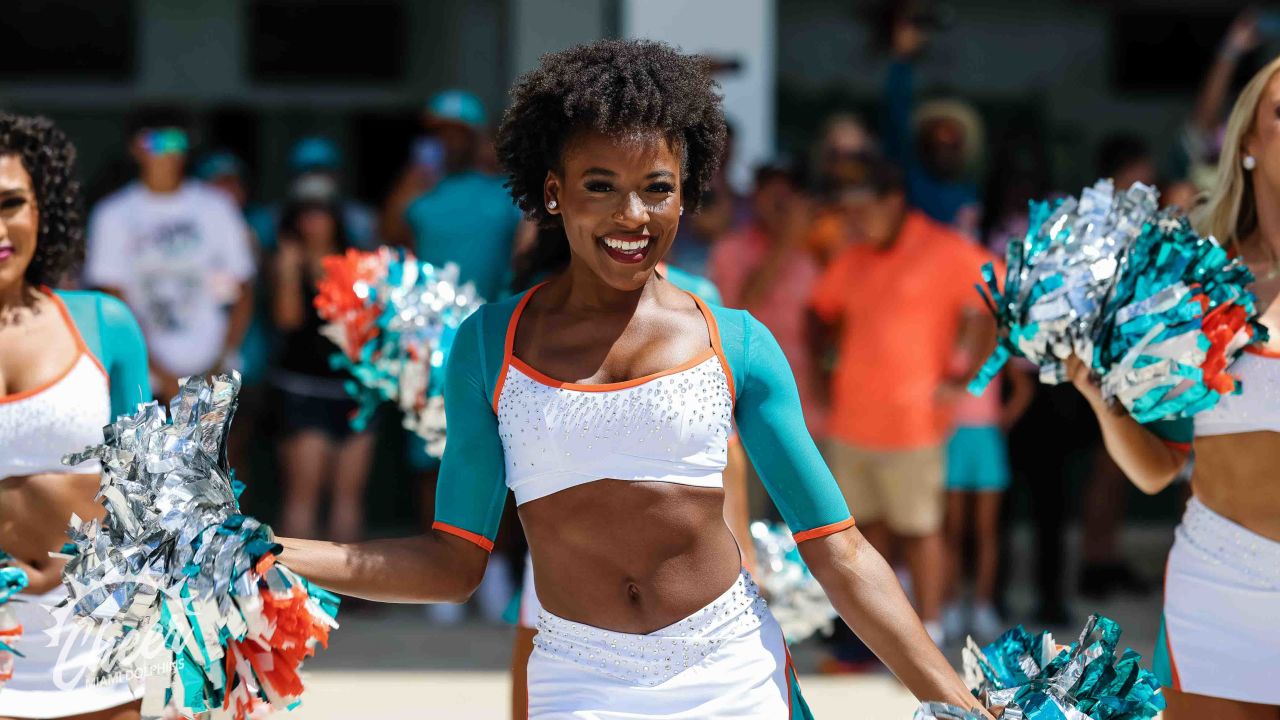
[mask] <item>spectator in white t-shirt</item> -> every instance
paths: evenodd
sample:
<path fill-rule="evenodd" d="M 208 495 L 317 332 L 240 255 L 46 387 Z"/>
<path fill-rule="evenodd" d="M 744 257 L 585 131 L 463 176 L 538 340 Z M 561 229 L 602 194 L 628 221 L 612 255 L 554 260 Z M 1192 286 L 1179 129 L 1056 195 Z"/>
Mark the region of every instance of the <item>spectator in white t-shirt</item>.
<path fill-rule="evenodd" d="M 140 113 L 131 125 L 130 152 L 139 167 L 139 179 L 100 201 L 90 217 L 85 281 L 125 300 L 139 320 L 149 348 L 153 391 L 159 399 L 176 394 L 178 378 L 235 368 L 238 349 L 251 318 L 253 296 L 251 283 L 255 270 L 250 234 L 238 210 L 224 194 L 183 176 L 189 141 L 182 112 L 166 108 L 150 108 Z"/>

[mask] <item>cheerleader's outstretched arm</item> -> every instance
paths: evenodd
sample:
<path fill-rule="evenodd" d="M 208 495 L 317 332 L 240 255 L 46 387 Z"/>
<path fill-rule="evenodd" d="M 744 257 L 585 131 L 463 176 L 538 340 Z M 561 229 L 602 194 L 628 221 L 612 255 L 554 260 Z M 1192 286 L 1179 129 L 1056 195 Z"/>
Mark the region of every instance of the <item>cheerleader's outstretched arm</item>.
<path fill-rule="evenodd" d="M 800 543 L 800 549 L 806 563 L 822 585 L 833 605 L 848 625 L 913 694 L 922 701 L 942 701 L 967 709 L 980 706 L 927 633 L 887 562 L 854 527 L 845 531 Z"/>
<path fill-rule="evenodd" d="M 436 531 L 418 536 L 348 543 L 286 538 L 276 538 L 284 547 L 280 562 L 322 587 L 344 595 L 385 602 L 426 603 L 464 603 L 480 584 L 489 555 L 469 541 Z"/>
<path fill-rule="evenodd" d="M 927 633 L 887 563 L 858 532 L 842 494 L 806 428 L 794 378 L 779 346 L 764 326 L 748 315 L 741 319 L 741 332 L 732 336 L 733 348 L 726 342 L 726 353 L 732 353 L 737 396 L 735 413 L 744 446 L 772 499 L 794 534 L 805 561 L 844 620 L 920 701 L 945 701 L 968 709 L 978 704 Z"/>
<path fill-rule="evenodd" d="M 281 561 L 308 579 L 335 592 L 384 602 L 462 602 L 469 598 L 482 579 L 502 515 L 508 491 L 505 482 L 505 462 L 495 414 L 483 372 L 483 347 L 479 329 L 483 308 L 460 326 L 447 362 L 444 395 L 449 433 L 437 482 L 435 520 L 430 532 L 414 537 L 346 543 L 293 539 L 280 539 L 285 548 Z"/>

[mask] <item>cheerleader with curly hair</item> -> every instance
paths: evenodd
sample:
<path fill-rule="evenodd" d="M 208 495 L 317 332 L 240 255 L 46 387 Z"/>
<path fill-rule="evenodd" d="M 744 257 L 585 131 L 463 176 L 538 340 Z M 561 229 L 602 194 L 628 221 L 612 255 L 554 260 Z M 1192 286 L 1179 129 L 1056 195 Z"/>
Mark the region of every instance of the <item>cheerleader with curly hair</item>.
<path fill-rule="evenodd" d="M 887 564 L 860 535 L 838 488 L 806 430 L 794 380 L 780 348 L 764 326 L 743 311 L 712 307 L 672 284 L 657 270 L 685 212 L 696 212 L 719 160 L 725 136 L 723 109 L 706 61 L 657 42 L 606 40 L 547 55 L 538 68 L 518 80 L 499 132 L 498 148 L 515 202 L 541 226 L 560 230 L 570 255 L 566 271 L 512 299 L 483 306 L 461 326 L 447 362 L 445 397 L 449 437 L 441 467 L 433 532 L 412 538 L 345 544 L 285 539 L 282 561 L 320 584 L 346 594 L 387 601 L 460 602 L 480 583 L 508 492 L 513 492 L 527 537 L 542 610 L 528 670 L 528 715 L 532 718 L 808 718 L 782 634 L 749 574 L 723 517 L 723 477 L 732 422 L 768 491 L 800 543 L 801 553 L 841 614 L 917 697 L 972 706 L 973 699 L 924 630 Z"/>
<path fill-rule="evenodd" d="M 122 720 L 139 717 L 139 695 L 124 682 L 97 682 L 92 674 L 97 658 L 92 639 L 82 629 L 58 625 L 48 609 L 66 596 L 61 581 L 62 561 L 49 557 L 63 546 L 72 513 L 84 518 L 100 516 L 104 509 L 94 501 L 99 485 L 98 468 L 87 465 L 69 468 L 60 463 L 62 456 L 102 442 L 102 428 L 118 414 L 132 412 L 137 402 L 150 400 L 146 351 L 138 325 L 123 303 L 105 294 L 50 289 L 84 257 L 84 236 L 80 188 L 74 173 L 75 149 L 62 132 L 45 118 L 0 114 L 0 545 L 29 577 L 28 588 L 10 601 L 23 631 L 12 677 L 0 692 L 0 718 L 76 718 L 82 720 Z"/>

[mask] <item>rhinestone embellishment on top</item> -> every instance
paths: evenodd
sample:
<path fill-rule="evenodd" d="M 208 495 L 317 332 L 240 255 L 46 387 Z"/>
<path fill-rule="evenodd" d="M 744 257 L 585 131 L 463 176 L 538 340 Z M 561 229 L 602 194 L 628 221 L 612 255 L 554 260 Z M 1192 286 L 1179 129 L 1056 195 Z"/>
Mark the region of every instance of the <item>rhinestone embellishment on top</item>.
<path fill-rule="evenodd" d="M 593 471 L 603 471 L 593 478 L 640 479 L 659 470 L 665 475 L 703 475 L 724 470 L 733 411 L 733 399 L 723 366 L 715 355 L 690 368 L 622 388 L 593 391 L 553 386 L 535 379 L 511 365 L 500 395 L 498 407 L 499 434 L 504 448 L 508 482 L 520 498 L 519 485 L 529 477 L 560 473 L 590 477 Z"/>

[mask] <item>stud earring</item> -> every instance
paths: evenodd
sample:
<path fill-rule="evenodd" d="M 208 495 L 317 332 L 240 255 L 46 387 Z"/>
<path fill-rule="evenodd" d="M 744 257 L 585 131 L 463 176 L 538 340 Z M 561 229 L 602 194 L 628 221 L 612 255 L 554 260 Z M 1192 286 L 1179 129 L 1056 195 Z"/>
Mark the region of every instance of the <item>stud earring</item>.
<path fill-rule="evenodd" d="M 679 210 L 679 214 L 682 215 L 684 214 L 684 207 L 682 206 L 680 206 Z"/>
<path fill-rule="evenodd" d="M 547 208 L 553 210 L 557 208 L 558 204 L 556 200 L 552 199 L 547 204 Z"/>
<path fill-rule="evenodd" d="M 1247 171 L 1253 171 L 1256 167 L 1256 160 L 1254 156 L 1250 155 L 1246 155 L 1242 160 L 1242 164 L 1243 168 Z"/>

